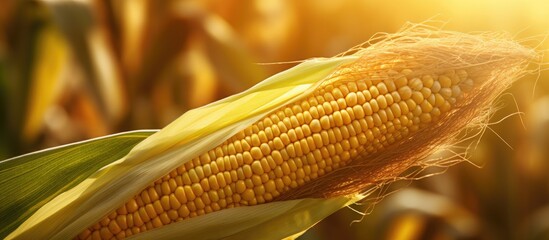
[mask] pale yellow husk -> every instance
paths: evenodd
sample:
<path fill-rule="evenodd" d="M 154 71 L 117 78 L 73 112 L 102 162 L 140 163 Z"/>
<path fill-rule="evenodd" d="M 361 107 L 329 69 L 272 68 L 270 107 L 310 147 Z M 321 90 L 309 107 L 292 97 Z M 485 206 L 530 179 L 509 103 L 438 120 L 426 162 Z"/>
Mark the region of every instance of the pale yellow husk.
<path fill-rule="evenodd" d="M 355 194 L 357 195 L 337 197 L 326 199 L 317 199 L 309 198 L 275 202 L 246 207 L 244 208 L 240 207 L 227 209 L 193 218 L 173 224 L 132 236 L 130 239 L 138 240 L 155 239 L 176 239 L 182 236 L 188 239 L 267 239 L 294 239 L 302 234 L 308 229 L 321 220 L 336 211 L 363 198 L 361 194 Z"/>
<path fill-rule="evenodd" d="M 326 59 L 315 59 L 304 62 L 289 70 L 273 76 L 243 92 L 186 113 L 166 127 L 137 145 L 127 156 L 103 168 L 72 189 L 61 194 L 45 205 L 7 237 L 7 239 L 32 239 L 38 237 L 42 239 L 70 239 L 130 198 L 139 191 L 174 168 L 206 151 L 215 147 L 231 136 L 275 109 L 310 93 L 339 66 L 357 60 L 357 55 Z M 351 202 L 348 197 L 341 197 L 333 200 L 335 207 L 339 208 Z M 184 221 L 190 224 L 196 220 L 191 219 Z M 300 204 L 311 204 L 306 200 Z M 277 203 L 275 208 L 284 203 Z M 270 204 L 261 208 L 269 208 Z M 224 210 L 216 214 L 224 214 Z"/>

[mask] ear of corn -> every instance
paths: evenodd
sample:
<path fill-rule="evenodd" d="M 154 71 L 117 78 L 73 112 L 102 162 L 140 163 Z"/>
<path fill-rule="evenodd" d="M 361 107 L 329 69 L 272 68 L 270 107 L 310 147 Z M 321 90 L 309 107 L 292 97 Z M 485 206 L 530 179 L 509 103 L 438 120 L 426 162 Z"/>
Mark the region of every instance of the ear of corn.
<path fill-rule="evenodd" d="M 300 199 L 310 197 L 331 197 L 316 203 L 332 203 L 328 210 L 356 201 L 356 193 L 381 181 L 393 178 L 434 151 L 441 144 L 446 143 L 472 121 L 484 119 L 482 112 L 508 84 L 523 73 L 526 63 L 536 54 L 511 41 L 420 28 L 385 37 L 378 43 L 349 56 L 306 62 L 264 81 L 247 91 L 187 113 L 161 131 L 139 144 L 124 158 L 104 168 L 72 189 L 58 196 L 43 207 L 10 236 L 25 238 L 36 236 L 59 238 L 101 238 L 124 237 L 139 233 L 143 236 L 161 236 L 165 234 L 181 234 L 180 227 L 192 225 L 223 213 L 245 214 L 250 208 L 240 208 L 212 213 L 223 209 L 287 199 Z M 280 218 L 274 217 L 267 220 L 278 221 L 279 225 L 290 219 L 310 213 L 289 208 Z M 304 200 L 264 204 L 257 208 L 270 211 L 280 204 L 310 204 L 310 209 L 318 205 Z M 287 233 L 298 234 L 309 227 L 300 227 Z M 218 233 L 222 236 L 233 236 L 229 229 Z M 250 233 L 261 232 L 262 227 L 255 227 Z M 242 230 L 238 236 L 244 236 L 249 230 Z M 319 219 L 311 218 L 312 224 Z"/>

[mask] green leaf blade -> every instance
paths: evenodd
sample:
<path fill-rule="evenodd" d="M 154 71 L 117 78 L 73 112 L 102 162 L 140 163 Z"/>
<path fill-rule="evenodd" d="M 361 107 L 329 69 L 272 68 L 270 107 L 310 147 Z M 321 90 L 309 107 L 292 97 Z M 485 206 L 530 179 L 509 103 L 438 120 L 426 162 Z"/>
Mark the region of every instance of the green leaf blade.
<path fill-rule="evenodd" d="M 0 238 L 4 238 L 42 206 L 59 194 L 75 186 L 100 168 L 119 159 L 125 155 L 137 144 L 155 132 L 154 130 L 136 131 L 117 134 L 62 146 L 28 154 L 14 158 L 0 161 L 0 192 L 4 193 L 0 195 Z"/>

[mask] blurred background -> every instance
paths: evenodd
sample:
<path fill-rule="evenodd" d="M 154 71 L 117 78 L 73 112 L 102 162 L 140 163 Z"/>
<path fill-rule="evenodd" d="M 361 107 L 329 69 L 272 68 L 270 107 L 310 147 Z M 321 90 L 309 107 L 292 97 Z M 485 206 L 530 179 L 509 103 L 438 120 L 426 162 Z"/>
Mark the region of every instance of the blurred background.
<path fill-rule="evenodd" d="M 483 31 L 506 31 L 526 45 L 541 50 L 549 50 L 549 40 L 543 41 L 549 33 L 549 1 L 491 0 L 406 1 L 254 0 L 243 1 L 227 0 L 148 1 L 144 0 L 100 1 L 85 0 L 31 1 L 3 0 L 0 7 L 0 160 L 32 151 L 127 130 L 161 128 L 189 109 L 195 108 L 246 89 L 266 77 L 295 65 L 289 62 L 316 57 L 330 57 L 362 43 L 378 32 L 395 32 L 407 22 L 422 22 L 431 18 L 444 21 L 444 29 L 468 32 Z M 355 206 L 356 210 L 371 213 L 365 217 L 349 209 L 344 209 L 324 220 L 299 239 L 549 239 L 549 89 L 549 70 L 520 79 L 500 100 L 501 110 L 494 115 L 492 123 L 520 111 L 525 126 L 516 114 L 491 127 L 500 137 L 489 130 L 485 133 L 476 149 L 470 152 L 472 162 L 482 168 L 465 163 L 450 168 L 443 174 L 405 184 L 405 189 L 389 195 L 372 209 L 367 206 Z M 391 192 L 399 183 L 384 190 Z"/>

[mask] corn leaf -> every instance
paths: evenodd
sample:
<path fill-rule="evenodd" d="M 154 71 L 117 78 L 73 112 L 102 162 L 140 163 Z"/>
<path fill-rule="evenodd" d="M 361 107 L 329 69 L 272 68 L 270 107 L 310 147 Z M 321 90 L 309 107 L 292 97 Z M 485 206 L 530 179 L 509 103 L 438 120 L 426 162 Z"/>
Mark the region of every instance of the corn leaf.
<path fill-rule="evenodd" d="M 58 85 L 61 74 L 68 55 L 66 45 L 58 31 L 54 28 L 50 26 L 42 30 L 38 36 L 36 59 L 32 69 L 29 99 L 27 103 L 27 111 L 23 129 L 23 137 L 27 140 L 34 140 L 39 133 L 42 126 L 43 118 L 47 109 L 56 98 Z"/>
<path fill-rule="evenodd" d="M 0 191 L 4 193 L 0 195 L 0 215 L 2 219 L 0 223 L 0 238 L 4 238 L 39 208 L 59 194 L 75 186 L 100 168 L 122 157 L 135 145 L 155 132 L 153 131 L 137 131 L 117 134 L 40 151 L 10 159 L 0 161 Z"/>

